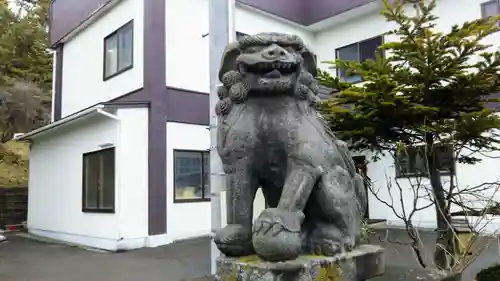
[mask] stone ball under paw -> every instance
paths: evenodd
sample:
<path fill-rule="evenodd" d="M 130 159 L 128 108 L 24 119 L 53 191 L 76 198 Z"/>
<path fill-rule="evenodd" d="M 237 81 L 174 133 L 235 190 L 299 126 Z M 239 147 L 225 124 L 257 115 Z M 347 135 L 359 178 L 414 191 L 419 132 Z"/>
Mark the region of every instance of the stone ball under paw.
<path fill-rule="evenodd" d="M 223 228 L 218 231 L 214 237 L 214 241 L 220 251 L 227 256 L 237 257 L 242 256 L 251 255 L 255 253 L 253 248 L 252 241 L 252 236 L 251 229 L 243 227 L 244 226 L 230 224 Z"/>
<path fill-rule="evenodd" d="M 301 252 L 302 244 L 302 239 L 300 231 L 304 216 L 302 212 L 293 212 L 276 208 L 271 208 L 263 211 L 254 223 L 252 241 L 256 253 L 263 259 L 269 261 L 283 261 L 296 259 Z"/>
<path fill-rule="evenodd" d="M 258 256 L 267 261 L 276 262 L 281 261 L 292 260 L 297 258 L 301 252 L 301 237 L 300 233 L 287 232 L 285 231 L 280 233 L 275 236 L 269 235 L 254 235 L 252 240 L 254 248 Z"/>

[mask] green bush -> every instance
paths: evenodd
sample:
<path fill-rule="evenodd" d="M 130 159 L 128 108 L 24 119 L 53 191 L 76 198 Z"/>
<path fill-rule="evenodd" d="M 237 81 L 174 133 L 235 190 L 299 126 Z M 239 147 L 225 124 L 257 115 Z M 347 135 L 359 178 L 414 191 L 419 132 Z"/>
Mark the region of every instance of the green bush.
<path fill-rule="evenodd" d="M 476 277 L 476 281 L 499 281 L 500 279 L 500 265 L 498 264 L 497 264 L 481 270 L 477 275 Z"/>

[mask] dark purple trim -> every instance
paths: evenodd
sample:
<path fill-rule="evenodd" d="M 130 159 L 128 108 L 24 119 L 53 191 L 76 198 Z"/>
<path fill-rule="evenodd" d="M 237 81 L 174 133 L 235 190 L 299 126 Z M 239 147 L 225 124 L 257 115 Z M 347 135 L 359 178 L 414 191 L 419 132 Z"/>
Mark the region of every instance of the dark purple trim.
<path fill-rule="evenodd" d="M 269 13 L 302 25 L 308 26 L 320 21 L 358 7 L 379 0 L 235 0 L 238 2 Z M 94 12 L 110 3 L 110 0 L 56 0 L 51 4 L 50 13 L 50 39 L 51 45 L 54 45 L 87 20 Z M 144 0 L 144 2 L 150 1 L 154 2 L 157 0 Z"/>
<path fill-rule="evenodd" d="M 166 172 L 167 168 L 166 157 L 166 123 L 168 110 L 167 105 L 166 74 L 166 0 L 144 0 L 144 23 L 143 78 L 143 89 L 151 102 L 149 113 L 149 122 L 148 159 L 149 167 L 148 196 L 149 200 L 148 209 L 148 231 L 149 235 L 163 234 L 167 232 L 167 215 Z"/>
<path fill-rule="evenodd" d="M 310 6 L 314 5 L 313 2 L 318 0 L 235 0 L 238 2 L 249 6 L 253 8 L 258 9 L 277 16 L 305 26 L 309 25 L 313 23 L 312 18 L 313 15 L 309 13 Z M 342 1 L 346 1 L 344 0 L 330 0 L 331 2 Z"/>
<path fill-rule="evenodd" d="M 54 104 L 53 113 L 54 121 L 61 119 L 62 109 L 61 111 L 62 101 L 62 84 L 63 68 L 64 44 L 60 44 L 55 48 L 56 56 L 56 65 L 54 81 L 55 85 L 54 86 L 54 90 L 53 94 Z"/>
<path fill-rule="evenodd" d="M 310 16 L 307 26 L 315 23 L 354 9 L 359 7 L 379 0 L 314 0 L 314 4 L 306 5 L 308 9 Z M 307 2 L 309 0 L 303 0 Z"/>
<path fill-rule="evenodd" d="M 51 45 L 55 45 L 63 38 L 75 30 L 91 17 L 95 12 L 110 3 L 113 0 L 87 0 L 83 1 L 79 0 L 52 0 L 50 5 L 49 14 L 49 24 L 50 28 L 49 35 Z"/>
<path fill-rule="evenodd" d="M 209 125 L 209 95 L 206 93 L 198 92 L 182 89 L 167 87 L 167 113 L 168 111 L 167 121 L 203 125 Z"/>

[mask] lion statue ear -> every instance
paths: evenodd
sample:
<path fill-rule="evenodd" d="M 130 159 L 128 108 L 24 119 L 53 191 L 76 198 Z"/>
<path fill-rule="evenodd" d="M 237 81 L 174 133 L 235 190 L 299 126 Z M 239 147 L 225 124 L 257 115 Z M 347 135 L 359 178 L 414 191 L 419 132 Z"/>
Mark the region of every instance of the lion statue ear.
<path fill-rule="evenodd" d="M 303 61 L 303 65 L 305 70 L 310 73 L 313 77 L 316 77 L 317 73 L 317 67 L 316 56 L 311 52 L 309 48 L 305 48 L 301 55 L 302 55 Z"/>
<path fill-rule="evenodd" d="M 226 47 L 222 57 L 221 64 L 218 76 L 219 76 L 219 80 L 222 81 L 222 78 L 224 74 L 232 70 L 237 70 L 237 67 L 236 60 L 241 53 L 238 42 L 230 42 Z"/>

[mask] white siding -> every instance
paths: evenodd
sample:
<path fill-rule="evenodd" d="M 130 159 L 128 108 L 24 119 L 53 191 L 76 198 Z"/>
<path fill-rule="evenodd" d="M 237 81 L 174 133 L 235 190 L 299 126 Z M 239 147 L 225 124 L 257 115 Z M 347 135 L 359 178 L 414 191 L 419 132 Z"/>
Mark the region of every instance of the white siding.
<path fill-rule="evenodd" d="M 122 0 L 108 12 L 64 44 L 62 99 L 62 118 L 75 112 L 100 102 L 112 99 L 142 87 L 143 81 L 143 0 Z M 134 35 L 133 68 L 103 82 L 103 59 L 104 38 L 131 20 L 134 20 Z"/>
<path fill-rule="evenodd" d="M 167 181 L 167 235 L 170 240 L 180 239 L 210 234 L 211 230 L 211 211 L 210 202 L 180 203 L 174 203 L 174 150 L 192 150 L 205 151 L 209 149 L 210 145 L 210 140 L 209 131 L 206 126 L 168 122 L 166 123 L 167 137 L 167 171 L 166 175 Z"/>
<path fill-rule="evenodd" d="M 120 138 L 116 149 L 116 170 L 119 175 L 117 185 L 117 202 L 120 208 L 119 216 L 120 224 L 120 238 L 127 240 L 142 238 L 148 236 L 148 123 L 149 113 L 148 108 L 126 108 L 118 110 L 117 115 L 120 120 L 119 134 Z"/>
<path fill-rule="evenodd" d="M 139 109 L 122 109 L 117 111 L 117 116 L 122 119 L 121 124 L 115 120 L 101 115 L 91 116 L 62 128 L 57 132 L 49 133 L 34 140 L 30 153 L 29 201 L 28 224 L 29 232 L 65 241 L 111 250 L 135 248 L 144 246 L 147 233 L 147 131 L 148 117 L 146 108 Z M 82 154 L 101 149 L 101 145 L 110 143 L 115 146 L 116 163 L 115 186 L 115 214 L 82 213 Z"/>
<path fill-rule="evenodd" d="M 167 51 L 166 56 L 166 79 L 168 86 L 209 93 L 209 36 L 203 37 L 201 36 L 209 32 L 208 7 L 208 0 L 167 0 L 166 11 L 166 47 Z M 297 27 L 296 26 L 241 6 L 237 5 L 235 13 L 235 30 L 241 32 L 248 34 L 253 34 L 261 32 L 281 32 L 300 35 L 308 44 L 312 44 L 312 37 L 309 32 Z"/>
<path fill-rule="evenodd" d="M 335 49 L 382 34 L 395 26 L 387 22 L 378 12 L 335 26 L 317 33 L 315 49 L 317 52 L 319 61 L 335 59 Z M 435 11 L 438 17 L 437 28 L 442 31 L 449 31 L 452 25 L 470 21 L 481 17 L 481 3 L 488 2 L 484 0 L 439 0 Z M 457 171 L 458 183 L 460 187 L 474 186 L 484 182 L 498 181 L 500 177 L 498 170 L 498 159 L 486 158 L 479 164 L 474 166 L 457 164 Z M 379 195 L 386 200 L 390 200 L 387 188 L 386 176 L 391 179 L 393 188 L 393 195 L 395 199 L 394 205 L 399 212 L 401 212 L 400 196 L 397 192 L 398 188 L 394 179 L 395 175 L 394 164 L 391 158 L 387 157 L 369 165 L 368 173 L 374 184 L 375 189 L 380 190 Z M 402 225 L 402 221 L 396 217 L 390 209 L 369 194 L 370 217 L 377 219 L 387 219 L 389 223 L 396 225 Z M 416 214 L 413 221 L 417 226 L 436 228 L 436 216 L 433 206 Z M 413 196 L 408 179 L 397 180 L 402 188 L 405 208 L 408 213 L 412 208 Z M 495 34 L 485 41 L 498 48 L 499 44 L 500 34 Z M 428 201 L 419 199 L 419 206 L 426 205 Z M 498 228 L 500 224 L 496 223 L 488 228 L 493 229 Z M 420 184 L 428 185 L 428 181 L 424 181 Z M 496 199 L 500 201 L 500 194 L 497 194 Z M 327 65 L 321 64 L 322 68 L 326 69 Z M 386 42 L 394 39 L 386 38 Z M 447 184 L 444 177 L 443 182 Z"/>
<path fill-rule="evenodd" d="M 210 234 L 211 230 L 211 209 L 210 202 L 182 203 L 174 203 L 174 150 L 195 150 L 204 151 L 210 149 L 210 134 L 207 126 L 195 125 L 171 122 L 167 122 L 167 226 L 167 235 L 169 241 Z M 264 209 L 264 198 L 259 190 L 254 205 L 254 218 Z M 226 219 L 225 190 L 221 194 L 221 216 L 222 226 L 225 226 Z"/>

